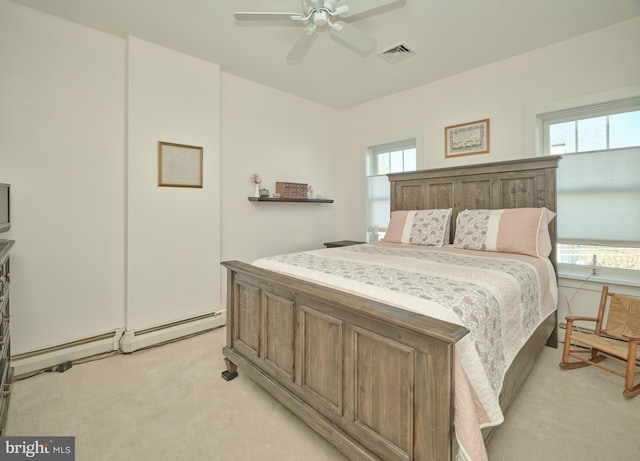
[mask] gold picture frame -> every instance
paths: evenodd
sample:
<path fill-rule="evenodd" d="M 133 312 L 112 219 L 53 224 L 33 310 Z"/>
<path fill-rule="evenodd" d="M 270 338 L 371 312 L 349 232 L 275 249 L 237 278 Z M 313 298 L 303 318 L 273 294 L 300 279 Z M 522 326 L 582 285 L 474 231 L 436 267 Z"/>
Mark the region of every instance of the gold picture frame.
<path fill-rule="evenodd" d="M 158 141 L 158 186 L 203 188 L 203 147 L 194 146 Z"/>
<path fill-rule="evenodd" d="M 490 119 L 484 119 L 476 121 L 445 127 L 445 158 L 459 156 L 481 154 L 490 152 Z"/>

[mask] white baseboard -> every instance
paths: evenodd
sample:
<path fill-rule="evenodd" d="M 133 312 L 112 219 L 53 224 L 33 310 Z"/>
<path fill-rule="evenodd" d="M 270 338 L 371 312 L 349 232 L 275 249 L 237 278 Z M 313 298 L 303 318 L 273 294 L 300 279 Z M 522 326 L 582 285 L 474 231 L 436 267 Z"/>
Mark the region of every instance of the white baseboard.
<path fill-rule="evenodd" d="M 118 349 L 120 338 L 124 332 L 124 329 L 119 329 L 113 332 L 53 347 L 46 349 L 23 354 L 19 354 L 11 357 L 11 365 L 14 369 L 14 376 L 16 377 L 38 371 L 51 368 L 65 362 L 77 360 L 105 353 L 111 352 Z"/>
<path fill-rule="evenodd" d="M 17 377 L 38 371 L 49 369 L 65 362 L 78 360 L 97 355 L 119 350 L 125 353 L 130 353 L 145 347 L 160 344 L 211 329 L 226 325 L 226 310 L 212 313 L 185 320 L 138 331 L 119 329 L 113 332 L 37 351 L 12 356 L 11 365 L 14 369 L 14 376 Z"/>
<path fill-rule="evenodd" d="M 153 328 L 140 330 L 127 330 L 120 339 L 120 350 L 125 353 L 130 353 L 143 348 L 163 343 L 193 334 L 223 326 L 226 324 L 226 310 L 225 310 Z"/>

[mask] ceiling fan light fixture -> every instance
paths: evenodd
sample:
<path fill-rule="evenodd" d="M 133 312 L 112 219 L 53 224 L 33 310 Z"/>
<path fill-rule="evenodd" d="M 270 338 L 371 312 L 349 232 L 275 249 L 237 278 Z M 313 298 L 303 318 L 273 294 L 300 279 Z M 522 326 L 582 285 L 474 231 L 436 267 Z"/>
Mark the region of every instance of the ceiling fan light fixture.
<path fill-rule="evenodd" d="M 329 15 L 327 13 L 324 9 L 321 9 L 314 11 L 313 18 L 314 25 L 315 24 L 319 26 L 323 26 L 326 25 L 329 19 Z"/>

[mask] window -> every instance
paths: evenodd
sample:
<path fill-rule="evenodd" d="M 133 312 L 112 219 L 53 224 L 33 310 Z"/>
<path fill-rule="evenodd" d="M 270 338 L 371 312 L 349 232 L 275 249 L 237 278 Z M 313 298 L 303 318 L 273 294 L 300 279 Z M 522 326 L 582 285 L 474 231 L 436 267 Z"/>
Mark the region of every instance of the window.
<path fill-rule="evenodd" d="M 608 276 L 629 277 L 640 280 L 640 97 L 539 115 L 541 121 L 544 153 L 550 155 L 562 155 L 557 174 L 558 190 L 558 263 L 561 270 Z"/>
<path fill-rule="evenodd" d="M 418 162 L 415 138 L 369 147 L 367 157 L 367 223 L 369 240 L 375 240 L 384 237 L 390 217 L 390 189 L 387 174 L 417 170 Z"/>

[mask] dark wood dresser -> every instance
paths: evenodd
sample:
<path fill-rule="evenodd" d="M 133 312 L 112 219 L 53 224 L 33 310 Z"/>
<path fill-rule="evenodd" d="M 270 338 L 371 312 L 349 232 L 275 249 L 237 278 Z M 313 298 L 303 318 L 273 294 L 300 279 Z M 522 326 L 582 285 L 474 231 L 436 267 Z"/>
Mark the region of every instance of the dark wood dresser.
<path fill-rule="evenodd" d="M 10 340 L 10 258 L 10 251 L 15 242 L 12 240 L 0 240 L 0 352 L 0 431 L 0 436 L 4 434 L 10 398 L 11 389 L 13 378 L 13 368 L 11 367 Z"/>

